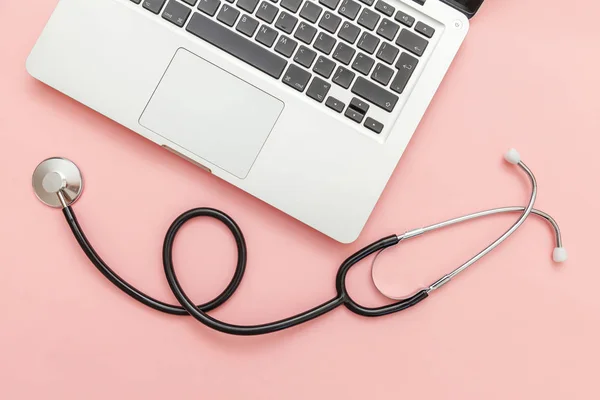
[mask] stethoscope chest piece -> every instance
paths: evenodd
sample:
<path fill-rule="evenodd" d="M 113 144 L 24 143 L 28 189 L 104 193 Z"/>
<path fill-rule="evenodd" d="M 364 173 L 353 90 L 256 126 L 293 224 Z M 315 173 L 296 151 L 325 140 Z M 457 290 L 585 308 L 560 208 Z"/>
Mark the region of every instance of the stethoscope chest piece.
<path fill-rule="evenodd" d="M 83 190 L 83 181 L 81 173 L 78 167 L 71 161 L 64 158 L 54 157 L 42 161 L 36 168 L 33 174 L 32 181 L 32 185 L 35 193 L 39 200 L 48 206 L 56 208 L 62 208 L 73 204 L 80 196 Z"/>

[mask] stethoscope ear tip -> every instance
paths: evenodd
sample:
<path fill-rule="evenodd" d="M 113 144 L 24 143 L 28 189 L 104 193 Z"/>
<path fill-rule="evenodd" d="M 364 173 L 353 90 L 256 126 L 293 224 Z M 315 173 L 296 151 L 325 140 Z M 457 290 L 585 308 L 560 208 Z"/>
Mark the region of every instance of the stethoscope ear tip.
<path fill-rule="evenodd" d="M 521 161 L 521 157 L 519 153 L 516 149 L 512 148 L 505 153 L 504 157 L 506 161 L 514 165 L 518 165 Z"/>
<path fill-rule="evenodd" d="M 561 263 L 565 262 L 568 258 L 568 254 L 565 248 L 561 247 L 556 247 L 553 251 L 553 261 L 557 263 Z"/>

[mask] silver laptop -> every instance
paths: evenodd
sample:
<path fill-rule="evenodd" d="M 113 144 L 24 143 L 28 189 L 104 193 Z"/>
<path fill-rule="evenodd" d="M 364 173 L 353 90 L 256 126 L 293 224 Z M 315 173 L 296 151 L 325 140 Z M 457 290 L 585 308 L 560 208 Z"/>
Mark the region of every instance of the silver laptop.
<path fill-rule="evenodd" d="M 484 0 L 61 0 L 27 60 L 27 69 L 32 76 L 323 233 L 345 244 L 354 241 L 359 235 L 432 98 L 467 33 L 470 17 Z"/>

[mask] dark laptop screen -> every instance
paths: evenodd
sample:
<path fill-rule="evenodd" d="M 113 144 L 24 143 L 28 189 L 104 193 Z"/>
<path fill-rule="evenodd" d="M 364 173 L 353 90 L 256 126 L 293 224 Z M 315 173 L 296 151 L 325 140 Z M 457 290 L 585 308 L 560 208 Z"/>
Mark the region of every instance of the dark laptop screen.
<path fill-rule="evenodd" d="M 452 0 L 456 3 L 460 4 L 464 10 L 471 14 L 477 13 L 476 12 L 484 1 L 485 0 Z"/>

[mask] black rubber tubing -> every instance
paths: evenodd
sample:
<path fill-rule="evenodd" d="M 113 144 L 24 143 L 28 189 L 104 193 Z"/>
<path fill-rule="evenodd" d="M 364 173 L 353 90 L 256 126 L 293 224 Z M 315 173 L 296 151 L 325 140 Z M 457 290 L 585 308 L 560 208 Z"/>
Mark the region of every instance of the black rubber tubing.
<path fill-rule="evenodd" d="M 242 280 L 245 271 L 247 259 L 247 248 L 242 231 L 231 217 L 219 210 L 208 208 L 195 208 L 180 215 L 170 226 L 165 237 L 163 247 L 163 264 L 167 281 L 180 306 L 168 304 L 153 298 L 128 283 L 107 265 L 97 253 L 86 237 L 71 207 L 64 207 L 63 213 L 78 243 L 92 264 L 114 285 L 132 298 L 157 311 L 175 315 L 190 315 L 208 327 L 227 334 L 247 336 L 271 333 L 292 327 L 319 317 L 343 304 L 352 312 L 366 317 L 378 317 L 398 312 L 415 305 L 427 297 L 427 291 L 422 290 L 410 297 L 385 306 L 373 308 L 365 307 L 355 302 L 348 293 L 346 287 L 346 277 L 350 268 L 365 258 L 385 248 L 393 246 L 399 243 L 398 237 L 394 235 L 383 238 L 359 250 L 343 262 L 338 271 L 336 278 L 336 297 L 311 309 L 288 318 L 264 324 L 243 326 L 228 323 L 212 317 L 206 313 L 223 304 L 234 294 Z M 195 305 L 182 288 L 175 273 L 172 256 L 173 247 L 177 233 L 186 222 L 199 217 L 208 217 L 216 219 L 225 225 L 230 231 L 236 242 L 238 258 L 235 271 L 229 284 L 218 296 L 205 304 Z"/>

